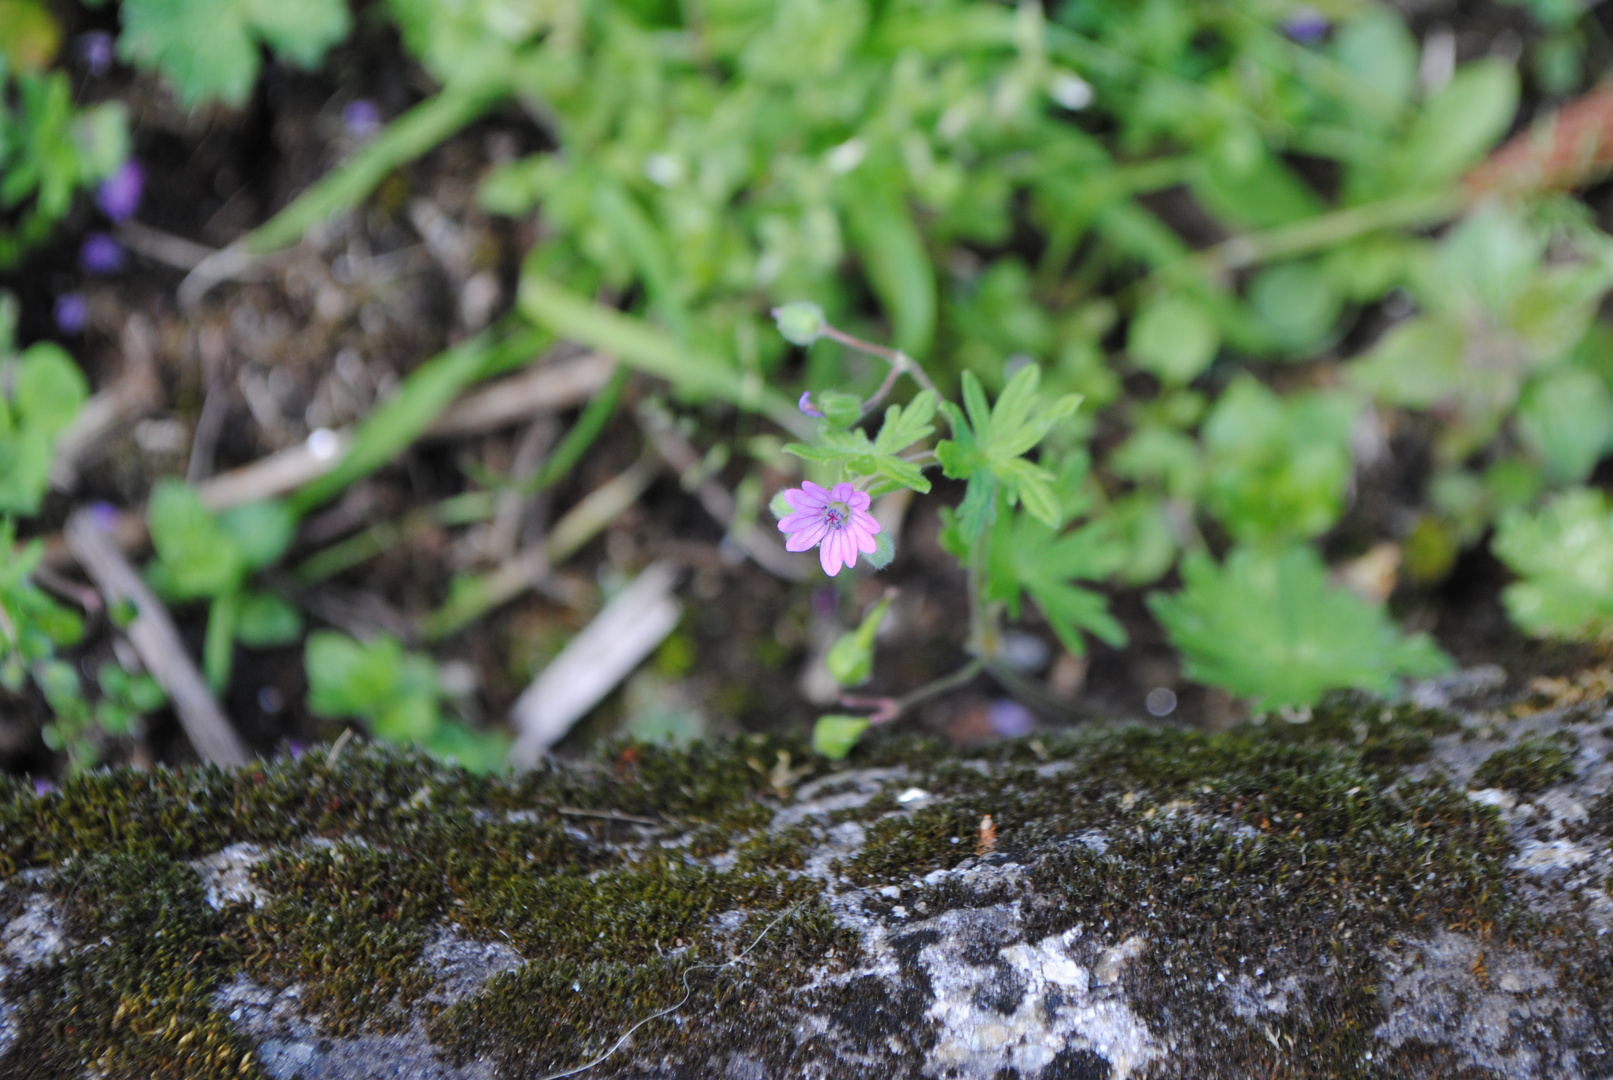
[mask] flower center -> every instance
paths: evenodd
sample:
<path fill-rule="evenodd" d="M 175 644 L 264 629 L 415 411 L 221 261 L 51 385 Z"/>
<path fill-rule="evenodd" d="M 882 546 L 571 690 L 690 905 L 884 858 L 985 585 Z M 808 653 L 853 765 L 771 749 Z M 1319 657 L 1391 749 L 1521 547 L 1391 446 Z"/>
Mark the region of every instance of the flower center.
<path fill-rule="evenodd" d="M 824 515 L 827 522 L 831 528 L 837 528 L 843 526 L 850 516 L 850 508 L 845 502 L 832 502 L 825 508 Z"/>

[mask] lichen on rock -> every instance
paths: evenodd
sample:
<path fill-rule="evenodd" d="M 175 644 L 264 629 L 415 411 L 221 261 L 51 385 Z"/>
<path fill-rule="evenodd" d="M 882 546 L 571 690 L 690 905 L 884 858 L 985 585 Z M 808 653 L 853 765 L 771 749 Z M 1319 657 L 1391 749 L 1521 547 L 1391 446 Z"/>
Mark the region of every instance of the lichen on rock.
<path fill-rule="evenodd" d="M 24 1077 L 534 1078 L 598 1061 L 588 1076 L 1060 1079 L 1077 1077 L 1606 1076 L 1613 1070 L 1613 727 L 1584 704 L 1514 717 L 1338 699 L 1301 724 L 1251 725 L 1220 735 L 1173 729 L 1099 726 L 956 754 L 917 740 L 875 740 L 832 767 L 793 742 L 754 737 L 678 750 L 624 744 L 590 765 L 551 765 L 515 779 L 476 777 L 406 752 L 354 747 L 241 769 L 97 773 L 43 796 L 16 784 L 0 794 L 0 1075 Z"/>

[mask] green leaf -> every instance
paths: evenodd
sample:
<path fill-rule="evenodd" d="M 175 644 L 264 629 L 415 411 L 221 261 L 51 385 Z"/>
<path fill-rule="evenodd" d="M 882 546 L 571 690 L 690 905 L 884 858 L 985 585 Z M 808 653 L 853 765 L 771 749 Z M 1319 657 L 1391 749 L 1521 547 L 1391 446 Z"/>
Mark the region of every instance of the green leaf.
<path fill-rule="evenodd" d="M 213 98 L 235 107 L 244 103 L 256 80 L 259 66 L 258 41 L 264 41 L 290 62 L 306 68 L 317 64 L 327 50 L 346 36 L 350 22 L 345 0 L 125 0 L 122 6 L 123 32 L 119 39 L 119 55 L 139 67 L 158 71 L 172 84 L 183 104 L 194 105 Z"/>
<path fill-rule="evenodd" d="M 1466 335 L 1459 327 L 1438 319 L 1424 316 L 1409 319 L 1394 326 L 1363 356 L 1347 367 L 1350 381 L 1385 403 L 1412 408 L 1428 408 L 1457 393 L 1468 375 L 1462 358 L 1466 347 Z"/>
<path fill-rule="evenodd" d="M 1482 157 L 1509 128 L 1516 112 L 1519 91 L 1518 76 L 1514 64 L 1497 59 L 1485 59 L 1466 65 L 1422 108 L 1388 170 L 1392 191 L 1432 190 L 1455 179 Z"/>
<path fill-rule="evenodd" d="M 236 633 L 242 643 L 252 647 L 269 647 L 283 645 L 296 641 L 302 632 L 303 626 L 301 615 L 295 607 L 279 596 L 267 593 L 247 593 L 241 605 Z"/>
<path fill-rule="evenodd" d="M 831 647 L 826 656 L 826 664 L 830 673 L 842 687 L 862 685 L 871 677 L 875 636 L 891 604 L 891 599 L 887 597 L 878 602 L 856 629 L 842 635 Z"/>
<path fill-rule="evenodd" d="M 1185 294 L 1173 293 L 1153 299 L 1144 306 L 1133 320 L 1129 330 L 1128 351 L 1136 363 L 1168 384 L 1186 384 L 1203 371 L 1214 358 L 1220 343 L 1219 331 L 1213 319 L 1200 303 Z"/>
<path fill-rule="evenodd" d="M 863 430 L 836 430 L 826 418 L 815 445 L 792 443 L 783 447 L 786 452 L 810 461 L 838 467 L 855 477 L 881 477 L 886 482 L 869 487 L 871 495 L 905 487 L 926 494 L 932 486 L 919 467 L 902 459 L 899 454 L 933 432 L 932 419 L 936 410 L 936 395 L 931 391 L 923 391 L 905 408 L 893 405 L 888 408 L 879 436 L 871 441 Z M 819 396 L 827 414 L 833 392 Z"/>
<path fill-rule="evenodd" d="M 1010 381 L 994 406 L 988 406 L 983 386 L 971 371 L 963 372 L 961 386 L 967 414 L 949 402 L 940 407 L 952 427 L 953 439 L 939 442 L 936 453 L 948 478 L 970 480 L 956 518 L 962 541 L 970 545 L 997 517 L 996 501 L 1000 491 L 1012 505 L 1023 500 L 1027 508 L 1054 528 L 1063 521 L 1063 509 L 1052 493 L 1053 473 L 1020 457 L 1041 442 L 1054 425 L 1074 414 L 1082 399 L 1079 395 L 1066 395 L 1045 406 L 1039 394 L 1040 368 L 1027 364 Z"/>
<path fill-rule="evenodd" d="M 1541 511 L 1532 514 L 1516 507 L 1500 516 L 1492 551 L 1521 579 L 1503 590 L 1502 599 L 1512 620 L 1530 636 L 1584 640 L 1613 639 L 1613 507 L 1602 492 L 1581 488 L 1559 494 Z"/>
<path fill-rule="evenodd" d="M 1546 464 L 1547 479 L 1555 483 L 1576 483 L 1584 480 L 1613 442 L 1613 398 L 1600 378 L 1583 370 L 1567 368 L 1550 371 L 1533 380 L 1524 390 L 1516 416 L 1517 432 L 1522 442 Z"/>
<path fill-rule="evenodd" d="M 1393 101 L 1401 103 L 1409 102 L 1416 87 L 1419 63 L 1418 45 L 1402 18 L 1387 6 L 1366 6 L 1340 29 L 1332 45 L 1333 52 L 1341 66 L 1363 85 Z"/>
<path fill-rule="evenodd" d="M 1402 636 L 1382 611 L 1352 593 L 1329 585 L 1326 568 L 1313 547 L 1299 543 L 1279 550 L 1236 547 L 1221 566 L 1203 554 L 1189 555 L 1182 563 L 1183 589 L 1174 594 L 1153 593 L 1147 603 L 1183 656 L 1185 672 L 1194 679 L 1252 699 L 1257 710 L 1310 705 L 1331 689 L 1354 688 L 1381 695 L 1392 694 L 1400 676 L 1426 677 L 1451 669 L 1450 661 L 1426 635 Z"/>
<path fill-rule="evenodd" d="M 158 563 L 147 571 L 160 591 L 174 600 L 219 596 L 238 588 L 248 568 L 237 541 L 202 504 L 193 489 L 179 481 L 163 480 L 155 485 L 147 507 L 147 520 Z"/>
<path fill-rule="evenodd" d="M 290 544 L 295 532 L 296 519 L 286 505 L 276 501 L 260 501 L 233 508 L 225 512 L 219 519 L 221 527 L 235 542 L 247 567 L 251 569 L 260 569 L 277 561 Z"/>
<path fill-rule="evenodd" d="M 512 741 L 506 733 L 498 731 L 477 731 L 457 722 L 441 721 L 421 745 L 430 753 L 441 760 L 455 762 L 471 773 L 485 774 L 502 772 L 506 766 Z"/>
<path fill-rule="evenodd" d="M 405 652 L 400 642 L 387 635 L 365 645 L 335 632 L 317 631 L 310 635 L 305 646 L 305 665 L 309 681 L 309 708 L 315 715 L 336 718 L 356 715 L 365 718 L 375 736 L 402 743 L 429 741 L 439 721 L 438 702 L 439 693 L 434 669 L 427 657 Z"/>
<path fill-rule="evenodd" d="M 1359 406 L 1353 395 L 1325 391 L 1296 394 L 1284 400 L 1246 374 L 1234 382 L 1219 400 L 1203 427 L 1207 483 L 1205 505 L 1241 541 L 1266 541 L 1315 536 L 1338 520 L 1352 468 L 1349 437 Z"/>
<path fill-rule="evenodd" d="M 40 342 L 21 353 L 15 373 L 14 402 L 22 423 L 38 429 L 52 439 L 74 420 L 88 397 L 88 385 L 78 367 L 64 350 L 52 343 Z"/>
<path fill-rule="evenodd" d="M 203 668 L 210 688 L 215 695 L 222 695 L 228 688 L 233 665 L 233 653 L 243 598 L 237 589 L 219 594 L 213 601 L 209 611 L 203 649 Z"/>
<path fill-rule="evenodd" d="M 812 749 L 817 753 L 832 760 L 844 759 L 871 724 L 867 718 L 840 714 L 830 714 L 820 717 L 815 723 L 812 736 Z"/>
<path fill-rule="evenodd" d="M 1020 618 L 1022 594 L 1029 594 L 1067 650 L 1074 655 L 1084 654 L 1083 632 L 1090 633 L 1116 648 L 1126 643 L 1126 632 L 1108 611 L 1108 601 L 1100 594 L 1070 584 L 1076 580 L 1102 581 L 1125 566 L 1128 553 L 1107 523 L 1093 523 L 1064 534 L 1026 515 L 1005 515 L 993 529 L 987 567 L 987 598 L 1004 602 L 1012 618 Z"/>
<path fill-rule="evenodd" d="M 857 251 L 874 292 L 890 316 L 895 346 L 910 355 L 923 355 L 929 349 L 935 330 L 937 304 L 935 278 L 929 255 L 892 170 L 869 167 L 858 170 L 856 183 L 849 186 L 842 204 L 848 235 Z"/>
<path fill-rule="evenodd" d="M 1313 349 L 1330 333 L 1342 307 L 1343 300 L 1331 279 L 1313 262 L 1293 262 L 1266 268 L 1256 275 L 1249 288 L 1250 304 L 1276 344 L 1285 350 L 1303 352 Z"/>

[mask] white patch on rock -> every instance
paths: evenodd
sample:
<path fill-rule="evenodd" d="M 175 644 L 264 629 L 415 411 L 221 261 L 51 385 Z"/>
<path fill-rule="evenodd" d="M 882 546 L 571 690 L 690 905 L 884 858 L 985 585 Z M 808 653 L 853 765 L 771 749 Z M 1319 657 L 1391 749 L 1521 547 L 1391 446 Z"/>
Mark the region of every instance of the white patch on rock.
<path fill-rule="evenodd" d="M 216 911 L 230 903 L 249 902 L 256 908 L 261 908 L 269 901 L 269 896 L 252 882 L 250 876 L 252 868 L 266 857 L 266 853 L 254 843 L 244 842 L 231 845 L 217 852 L 191 861 L 187 864 L 200 875 L 204 886 L 206 903 Z"/>
<path fill-rule="evenodd" d="M 1226 984 L 1225 990 L 1231 1010 L 1243 1020 L 1253 1022 L 1270 1015 L 1286 1015 L 1291 1000 L 1299 998 L 1299 979 L 1292 974 L 1276 982 L 1252 977 L 1247 973 L 1242 973 Z"/>
<path fill-rule="evenodd" d="M 24 967 L 43 962 L 64 948 L 64 934 L 55 903 L 47 895 L 36 893 L 28 896 L 23 912 L 8 922 L 0 933 L 0 954 L 4 954 L 13 965 Z"/>
<path fill-rule="evenodd" d="M 1382 996 L 1385 1018 L 1373 1034 L 1392 1049 L 1410 1040 L 1448 1047 L 1473 1066 L 1505 1076 L 1553 1075 L 1566 1078 L 1579 1075 L 1570 1061 L 1546 1062 L 1521 1034 L 1564 1020 L 1565 1003 L 1554 994 L 1555 976 L 1524 952 L 1486 951 L 1472 937 L 1447 931 L 1428 941 L 1404 943 L 1401 949 L 1383 956 L 1385 983 Z M 1487 966 L 1487 979 L 1480 981 L 1481 958 Z"/>
<path fill-rule="evenodd" d="M 1554 871 L 1571 869 L 1594 859 L 1594 853 L 1584 847 L 1566 840 L 1556 840 L 1545 842 L 1526 840 L 1520 845 L 1519 852 L 1509 863 L 1510 869 L 1538 875 L 1548 874 Z"/>
<path fill-rule="evenodd" d="M 1161 1054 L 1161 1047 L 1115 985 L 1097 981 L 1072 950 L 1080 935 L 1078 930 L 997 949 L 998 962 L 978 965 L 963 958 L 975 950 L 966 948 L 972 922 L 1018 922 L 1011 908 L 994 912 L 962 910 L 947 913 L 924 925 L 941 932 L 941 939 L 922 948 L 917 958 L 927 971 L 934 999 L 926 1014 L 937 1027 L 937 1040 L 926 1061 L 926 1071 L 938 1076 L 986 1080 L 1009 1068 L 1025 1076 L 1037 1076 L 1064 1050 L 1087 1050 L 1108 1061 L 1111 1080 L 1123 1080 Z M 1103 954 L 1115 971 L 1143 949 L 1141 939 L 1130 939 Z"/>
<path fill-rule="evenodd" d="M 420 963 L 435 977 L 436 985 L 425 997 L 430 1001 L 450 1004 L 478 993 L 487 981 L 497 975 L 523 966 L 525 961 L 516 949 L 503 941 L 487 942 L 476 941 L 464 934 L 457 923 L 438 927 L 437 934 L 424 950 Z"/>

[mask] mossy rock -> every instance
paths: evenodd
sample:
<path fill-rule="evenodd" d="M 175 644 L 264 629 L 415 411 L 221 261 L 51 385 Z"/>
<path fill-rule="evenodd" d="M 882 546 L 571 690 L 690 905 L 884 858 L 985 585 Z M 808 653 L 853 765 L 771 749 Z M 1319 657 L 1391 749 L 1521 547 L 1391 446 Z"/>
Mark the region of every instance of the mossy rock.
<path fill-rule="evenodd" d="M 622 745 L 591 766 L 551 766 L 515 779 L 478 778 L 410 753 L 350 746 L 242 769 L 95 773 L 42 796 L 16 785 L 0 794 L 0 1069 L 5 1077 L 545 1077 L 594 1063 L 587 1076 L 763 1078 L 1382 1077 L 1613 1076 L 1612 728 L 1597 710 L 1468 716 L 1350 699 L 1320 710 L 1309 723 L 1247 726 L 1222 735 L 1142 727 L 1097 727 L 959 754 L 909 739 L 874 740 L 834 767 L 794 743 L 758 738 L 672 750 Z M 1547 745 L 1569 758 L 1509 790 L 1474 781 L 1499 750 L 1522 745 L 1511 768 Z"/>

